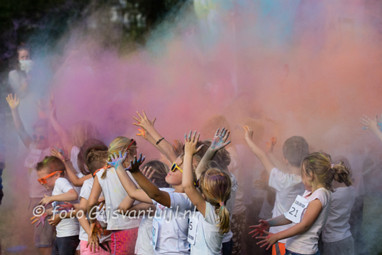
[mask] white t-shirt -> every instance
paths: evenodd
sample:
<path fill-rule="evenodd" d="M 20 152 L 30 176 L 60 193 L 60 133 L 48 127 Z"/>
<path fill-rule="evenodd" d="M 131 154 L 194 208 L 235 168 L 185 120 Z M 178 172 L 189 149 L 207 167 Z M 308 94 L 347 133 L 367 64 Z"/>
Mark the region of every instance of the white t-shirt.
<path fill-rule="evenodd" d="M 195 238 L 195 243 L 191 245 L 191 255 L 197 255 L 201 254 L 206 255 L 220 255 L 222 247 L 223 235 L 219 233 L 219 227 L 217 226 L 219 219 L 214 207 L 208 202 L 206 202 L 205 218 L 200 212 L 196 212 L 194 217 L 192 219 L 193 227 L 196 227 Z"/>
<path fill-rule="evenodd" d="M 115 169 L 112 167 L 106 170 L 107 171 L 105 179 L 100 178 L 106 169 L 102 169 L 96 174 L 104 195 L 107 221 L 107 230 L 125 230 L 129 229 L 138 228 L 140 223 L 140 218 L 129 217 L 129 215 L 124 215 L 117 212 L 119 206 L 123 199 L 128 195 L 126 191 L 123 187 L 119 179 Z M 129 172 L 127 172 L 130 176 L 132 178 Z"/>
<path fill-rule="evenodd" d="M 92 178 L 85 180 L 82 187 L 81 186 L 81 191 L 79 196 L 87 200 L 89 199 L 94 180 L 95 179 Z M 83 241 L 88 241 L 88 236 L 86 232 L 80 224 L 80 228 L 79 239 Z M 108 236 L 101 236 L 100 241 L 101 243 L 107 241 L 109 241 L 111 235 L 106 235 Z M 99 221 L 103 221 L 102 218 L 98 217 L 98 213 L 97 216 L 97 220 Z M 101 193 L 100 197 L 102 197 L 104 195 Z"/>
<path fill-rule="evenodd" d="M 152 236 L 153 222 L 153 218 L 151 217 L 143 217 L 140 223 L 138 231 L 138 235 L 135 247 L 135 254 L 140 255 L 150 255 L 154 254 L 153 246 L 151 245 L 152 243 Z"/>
<path fill-rule="evenodd" d="M 286 249 L 293 252 L 297 253 L 306 254 L 315 254 L 318 250 L 318 242 L 321 231 L 326 222 L 328 211 L 330 206 L 331 192 L 324 188 L 320 188 L 312 193 L 309 191 L 305 191 L 303 197 L 307 199 L 309 203 L 317 199 L 322 203 L 322 209 L 318 217 L 309 230 L 304 233 L 300 235 L 297 235 L 287 239 L 286 245 Z"/>
<path fill-rule="evenodd" d="M 334 242 L 342 240 L 351 236 L 349 220 L 353 205 L 355 201 L 355 190 L 353 186 L 347 187 L 340 187 L 336 188 L 332 194 L 331 199 L 330 206 L 326 223 L 322 231 L 322 240 L 325 242 Z"/>
<path fill-rule="evenodd" d="M 46 195 L 50 196 L 51 192 L 52 191 L 49 191 L 42 185 L 38 182 L 38 178 L 39 178 L 37 174 L 36 167 L 37 163 L 43 160 L 45 157 L 50 155 L 50 148 L 44 149 L 45 150 L 36 149 L 34 145 L 32 144 L 29 149 L 28 154 L 26 157 L 24 162 L 24 166 L 29 169 L 29 197 L 32 198 L 43 198 L 45 194 Z"/>
<path fill-rule="evenodd" d="M 56 227 L 57 237 L 66 237 L 79 235 L 79 225 L 78 221 L 74 216 L 73 219 L 68 218 L 62 219 L 58 225 Z M 52 196 L 58 195 L 66 193 L 70 190 L 74 190 L 73 187 L 67 179 L 61 177 L 56 180 L 53 191 L 52 192 Z"/>
<path fill-rule="evenodd" d="M 273 218 L 282 215 L 287 212 L 294 201 L 297 195 L 302 195 L 304 191 L 304 186 L 302 182 L 301 176 L 295 174 L 287 173 L 283 172 L 276 168 L 273 168 L 270 173 L 268 185 L 276 190 L 276 195 L 272 215 Z M 287 229 L 291 227 L 291 224 L 275 227 L 271 227 L 270 230 L 271 233 L 276 233 Z M 285 244 L 286 238 L 278 241 Z"/>
<path fill-rule="evenodd" d="M 180 193 L 174 192 L 174 189 L 170 188 L 161 188 L 159 189 L 169 193 L 171 201 L 171 207 L 169 208 L 160 204 L 153 200 L 153 204 L 156 205 L 156 212 L 153 221 L 153 233 L 156 225 L 158 229 L 157 238 L 153 234 L 153 242 L 156 242 L 155 253 L 153 254 L 164 254 L 168 255 L 177 254 L 189 254 L 189 245 L 187 241 L 189 217 L 194 212 L 195 208 L 185 193 Z"/>

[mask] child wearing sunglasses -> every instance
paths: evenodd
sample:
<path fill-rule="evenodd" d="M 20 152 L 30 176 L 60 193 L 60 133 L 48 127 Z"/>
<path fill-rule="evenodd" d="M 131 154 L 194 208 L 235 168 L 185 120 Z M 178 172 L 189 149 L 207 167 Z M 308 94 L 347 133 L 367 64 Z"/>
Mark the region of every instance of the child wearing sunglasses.
<path fill-rule="evenodd" d="M 63 178 L 65 170 L 65 166 L 59 158 L 52 156 L 48 156 L 42 161 L 38 163 L 36 168 L 38 177 L 39 177 L 38 182 L 48 189 L 53 189 L 52 196 L 46 196 L 39 202 L 44 205 L 47 205 L 53 202 L 66 201 L 71 201 L 76 200 L 78 196 L 73 187 L 67 179 Z M 53 253 L 60 254 L 74 254 L 79 243 L 79 225 L 77 220 L 74 216 L 70 218 L 65 218 L 60 221 L 56 227 L 56 238 L 53 247 Z"/>

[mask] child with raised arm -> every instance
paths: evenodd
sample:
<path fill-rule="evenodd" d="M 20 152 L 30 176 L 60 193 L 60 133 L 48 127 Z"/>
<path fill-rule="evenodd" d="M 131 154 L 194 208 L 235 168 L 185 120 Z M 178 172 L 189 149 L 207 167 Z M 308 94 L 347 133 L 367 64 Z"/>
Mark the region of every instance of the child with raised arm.
<path fill-rule="evenodd" d="M 276 190 L 276 197 L 272 213 L 272 217 L 277 217 L 281 215 L 290 208 L 297 195 L 301 195 L 304 191 L 301 176 L 301 163 L 304 157 L 308 155 L 309 151 L 308 145 L 304 138 L 299 136 L 294 136 L 287 139 L 283 145 L 283 154 L 289 171 L 287 172 L 282 171 L 275 167 L 274 163 L 273 163 L 265 152 L 253 142 L 253 131 L 246 126 L 244 127 L 245 133 L 245 140 L 252 151 L 259 159 L 269 175 L 268 185 Z M 272 254 L 276 255 L 281 254 L 281 255 L 285 254 L 285 244 L 287 240 L 281 238 L 272 248 Z M 272 227 L 270 230 L 271 233 L 279 232 L 290 227 L 291 226 L 282 226 L 280 227 Z"/>
<path fill-rule="evenodd" d="M 223 234 L 228 232 L 230 219 L 228 210 L 225 205 L 230 196 L 231 186 L 231 181 L 229 176 L 225 173 L 215 168 L 210 168 L 203 172 L 199 180 L 200 193 L 194 185 L 194 177 L 192 168 L 193 156 L 198 150 L 196 146 L 199 138 L 199 134 L 190 132 L 185 141 L 184 170 L 182 181 L 183 188 L 193 204 L 195 205 L 198 211 L 190 220 L 188 239 L 191 246 L 191 254 L 221 254 L 223 237 Z"/>
<path fill-rule="evenodd" d="M 58 157 L 50 156 L 37 164 L 38 182 L 48 189 L 53 189 L 52 196 L 46 196 L 39 202 L 43 205 L 47 205 L 54 202 L 60 202 L 76 200 L 78 196 L 72 185 L 71 185 L 67 179 L 63 178 L 65 170 L 65 167 L 62 161 Z M 52 254 L 69 255 L 74 254 L 79 243 L 79 225 L 77 220 L 73 214 L 73 217 L 62 219 L 56 227 L 56 238 L 54 242 Z M 55 211 L 58 208 L 54 208 Z"/>
<path fill-rule="evenodd" d="M 141 157 L 132 161 L 128 169 L 141 188 L 139 190 L 132 181 L 120 163 L 117 168 L 117 172 L 123 186 L 131 197 L 142 202 L 154 204 L 157 207 L 153 221 L 153 230 L 152 245 L 154 250 L 154 254 L 189 254 L 189 245 L 187 241 L 188 227 L 188 223 L 189 217 L 194 208 L 191 202 L 186 195 L 182 186 L 182 168 L 183 161 L 182 157 L 178 157 L 171 168 L 165 179 L 167 183 L 174 188 L 159 188 L 148 180 L 141 172 L 139 168 L 145 158 Z M 120 162 L 125 162 L 124 156 L 116 156 L 115 159 Z"/>
<path fill-rule="evenodd" d="M 14 95 L 10 94 L 5 98 L 11 110 L 14 124 L 17 132 L 22 142 L 28 150 L 28 152 L 23 165 L 28 169 L 29 183 L 29 209 L 32 213 L 33 208 L 37 206 L 43 197 L 51 194 L 51 190 L 46 189 L 36 181 L 38 176 L 35 168 L 38 162 L 44 159 L 44 157 L 50 155 L 48 122 L 40 120 L 35 123 L 33 127 L 33 135 L 28 134 L 20 117 L 18 109 L 20 104 L 20 99 Z M 54 229 L 48 223 L 46 218 L 44 223 L 34 227 L 34 244 L 38 249 L 40 254 L 45 255 L 50 255 L 54 236 Z"/>
<path fill-rule="evenodd" d="M 105 199 L 105 203 L 107 220 L 107 230 L 112 231 L 111 238 L 111 254 L 134 254 L 135 247 L 140 219 L 127 217 L 119 213 L 118 212 L 121 202 L 125 200 L 127 209 L 132 206 L 134 202 L 130 195 L 126 192 L 117 175 L 115 165 L 107 164 L 108 165 L 95 172 L 94 181 L 88 201 L 87 207 L 91 221 L 93 225 L 94 217 L 92 209 L 98 202 L 99 196 L 103 193 Z M 112 141 L 109 146 L 108 153 L 109 159 L 115 153 L 123 150 L 126 154 L 128 159 L 132 159 L 136 154 L 136 144 L 135 140 L 120 136 Z M 93 241 L 89 244 L 93 246 Z"/>
<path fill-rule="evenodd" d="M 279 240 L 287 238 L 286 247 L 286 254 L 289 255 L 319 254 L 318 247 L 318 242 L 319 236 L 326 221 L 330 205 L 332 184 L 335 175 L 338 175 L 341 183 L 345 181 L 348 177 L 346 167 L 342 163 L 336 164 L 332 164 L 330 156 L 324 153 L 315 152 L 304 158 L 301 169 L 302 175 L 302 180 L 306 189 L 303 196 L 298 196 L 288 211 L 278 217 L 267 220 L 261 220 L 260 225 L 254 226 L 255 229 L 250 233 L 255 235 L 266 233 L 256 238 L 262 240 L 257 243 L 268 249 Z M 270 233 L 264 230 L 270 226 L 278 226 L 293 223 L 295 224 L 285 230 L 275 233 Z"/>

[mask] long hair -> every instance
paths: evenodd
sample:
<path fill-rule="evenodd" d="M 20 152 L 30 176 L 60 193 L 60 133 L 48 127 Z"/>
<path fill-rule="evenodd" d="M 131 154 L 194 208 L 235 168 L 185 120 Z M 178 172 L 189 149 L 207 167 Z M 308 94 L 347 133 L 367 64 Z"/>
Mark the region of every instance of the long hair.
<path fill-rule="evenodd" d="M 120 150 L 123 153 L 127 152 L 128 157 L 132 157 L 136 155 L 136 140 L 121 136 L 119 136 L 113 140 L 110 144 L 108 150 L 108 161 L 110 160 L 111 156 L 115 153 L 119 153 Z M 105 170 L 101 177 L 102 179 L 106 178 L 107 173 L 107 169 L 105 169 Z"/>
<path fill-rule="evenodd" d="M 332 164 L 330 155 L 322 152 L 314 152 L 305 157 L 302 164 L 306 174 L 309 176 L 315 175 L 320 183 L 327 189 L 333 191 L 332 184 L 334 179 L 340 183 L 344 183 L 348 186 L 351 185 L 351 181 L 349 177 L 350 175 L 350 170 L 345 165 L 342 161 L 336 164 Z"/>
<path fill-rule="evenodd" d="M 230 197 L 231 189 L 231 182 L 230 177 L 226 173 L 219 170 L 220 169 L 212 168 L 203 173 L 200 179 L 200 186 L 201 190 L 204 195 L 206 200 L 214 206 L 219 219 L 218 225 L 219 229 L 219 232 L 223 234 L 228 232 L 230 228 L 229 212 L 225 205 L 227 201 Z"/>

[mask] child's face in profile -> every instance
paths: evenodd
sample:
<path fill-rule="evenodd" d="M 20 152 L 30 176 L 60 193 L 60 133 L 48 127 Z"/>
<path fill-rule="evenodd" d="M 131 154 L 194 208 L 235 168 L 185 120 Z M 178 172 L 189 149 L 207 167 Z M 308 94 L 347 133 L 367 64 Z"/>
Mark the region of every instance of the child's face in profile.
<path fill-rule="evenodd" d="M 301 175 L 302 181 L 305 187 L 305 189 L 311 191 L 312 187 L 312 177 L 308 176 L 306 172 L 304 164 L 303 163 L 301 170 Z"/>
<path fill-rule="evenodd" d="M 166 182 L 171 185 L 180 185 L 182 182 L 182 173 L 179 169 L 175 169 L 175 171 L 169 171 L 165 179 Z M 183 164 L 183 159 L 182 157 L 178 157 L 175 161 L 175 162 L 179 168 L 182 168 Z"/>
<path fill-rule="evenodd" d="M 57 173 L 52 176 L 48 177 L 47 176 L 52 173 L 48 167 L 44 167 L 39 171 L 37 171 L 37 174 L 39 179 L 42 178 L 47 182 L 43 184 L 42 184 L 45 188 L 49 190 L 54 188 L 55 182 L 59 177 L 59 174 Z"/>

